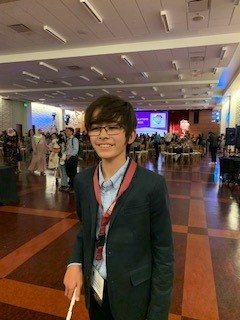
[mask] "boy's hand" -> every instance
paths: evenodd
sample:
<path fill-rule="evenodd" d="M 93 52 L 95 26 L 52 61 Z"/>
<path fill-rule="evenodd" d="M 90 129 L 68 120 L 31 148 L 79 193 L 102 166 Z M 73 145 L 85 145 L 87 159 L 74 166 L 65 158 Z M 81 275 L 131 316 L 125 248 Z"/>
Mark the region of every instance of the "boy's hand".
<path fill-rule="evenodd" d="M 65 288 L 65 296 L 66 296 L 70 299 L 71 299 L 75 288 L 76 286 L 76 301 L 79 301 L 80 297 L 80 293 L 82 288 L 83 280 L 83 278 L 82 267 L 78 265 L 73 265 L 68 267 L 65 274 L 63 284 L 64 282 Z"/>

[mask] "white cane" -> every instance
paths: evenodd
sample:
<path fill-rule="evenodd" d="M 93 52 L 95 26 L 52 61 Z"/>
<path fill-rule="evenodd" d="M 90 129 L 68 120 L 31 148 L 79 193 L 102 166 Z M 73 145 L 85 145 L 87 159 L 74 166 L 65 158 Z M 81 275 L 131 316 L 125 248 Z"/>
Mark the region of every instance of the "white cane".
<path fill-rule="evenodd" d="M 71 320 L 72 312 L 73 312 L 73 308 L 75 304 L 76 298 L 76 289 L 77 289 L 76 287 L 73 293 L 69 307 L 66 318 L 66 320 Z"/>

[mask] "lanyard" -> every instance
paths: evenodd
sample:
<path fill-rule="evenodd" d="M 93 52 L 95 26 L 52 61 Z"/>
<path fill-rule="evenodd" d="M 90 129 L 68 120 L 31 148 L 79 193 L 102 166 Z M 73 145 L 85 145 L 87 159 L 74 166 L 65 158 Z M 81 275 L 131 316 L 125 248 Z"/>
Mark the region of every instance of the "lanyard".
<path fill-rule="evenodd" d="M 120 187 L 118 191 L 118 194 L 109 207 L 103 214 L 101 220 L 96 247 L 96 260 L 101 260 L 102 258 L 102 254 L 103 248 L 105 241 L 105 235 L 106 227 L 109 222 L 110 221 L 113 210 L 119 198 L 128 188 L 132 180 L 132 179 L 137 167 L 137 165 L 135 161 L 131 160 L 129 167 L 128 167 Z M 93 178 L 94 190 L 96 198 L 97 201 L 100 207 L 102 207 L 101 194 L 99 183 L 98 176 L 99 167 L 97 166 L 95 170 Z"/>

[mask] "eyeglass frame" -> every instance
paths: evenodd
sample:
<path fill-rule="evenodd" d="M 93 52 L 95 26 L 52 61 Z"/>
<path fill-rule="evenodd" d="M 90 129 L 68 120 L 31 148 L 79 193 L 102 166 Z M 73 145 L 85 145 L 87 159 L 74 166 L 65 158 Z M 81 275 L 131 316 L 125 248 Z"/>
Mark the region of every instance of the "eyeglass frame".
<path fill-rule="evenodd" d="M 94 128 L 92 129 L 99 129 L 99 133 L 97 134 L 94 133 L 94 134 L 91 133 L 91 129 L 88 130 L 88 133 L 89 137 L 94 137 L 95 135 L 95 137 L 100 135 L 103 129 L 104 129 L 106 133 L 110 136 L 116 135 L 120 134 L 121 130 L 123 127 L 122 125 L 118 124 L 107 124 L 109 125 L 101 126 L 97 126 Z M 109 127 L 113 126 L 111 127 L 115 126 L 119 128 L 115 128 L 120 130 L 119 131 L 118 133 L 109 133 Z"/>

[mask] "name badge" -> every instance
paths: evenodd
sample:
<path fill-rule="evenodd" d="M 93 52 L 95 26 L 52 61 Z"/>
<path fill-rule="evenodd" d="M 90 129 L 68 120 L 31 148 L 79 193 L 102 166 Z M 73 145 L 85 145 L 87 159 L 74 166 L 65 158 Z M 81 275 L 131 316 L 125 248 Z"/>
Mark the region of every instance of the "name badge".
<path fill-rule="evenodd" d="M 92 274 L 91 285 L 94 291 L 94 297 L 95 299 L 98 303 L 101 306 L 103 298 L 104 284 L 104 280 L 101 276 L 98 271 L 94 266 L 92 269 Z"/>

